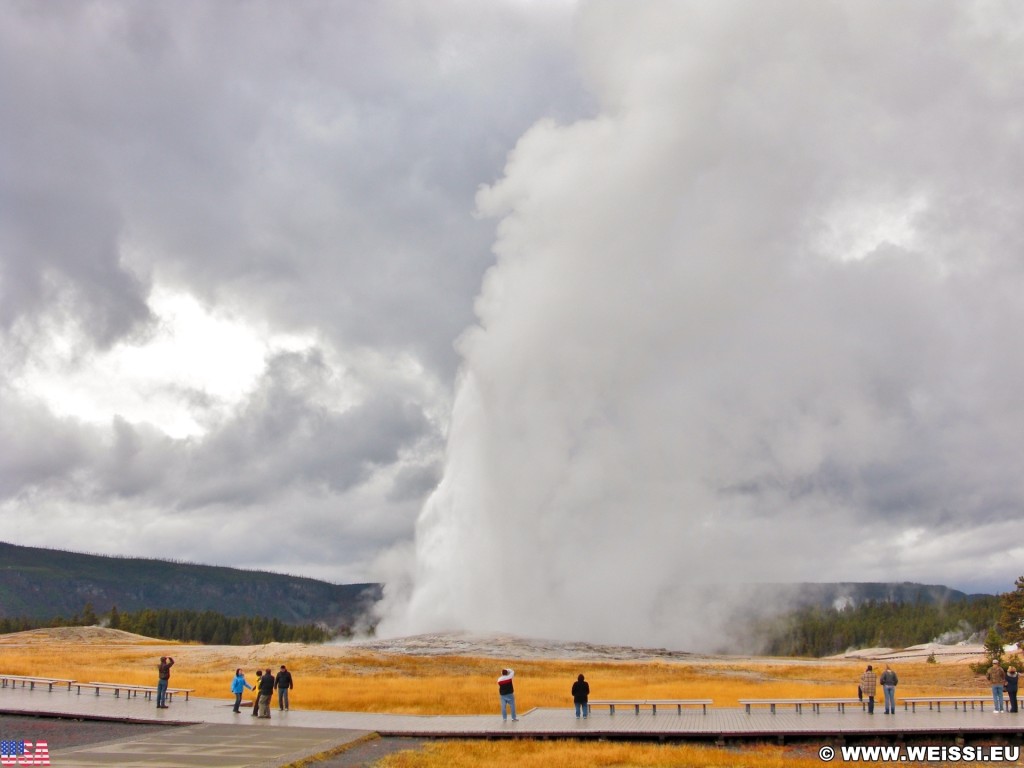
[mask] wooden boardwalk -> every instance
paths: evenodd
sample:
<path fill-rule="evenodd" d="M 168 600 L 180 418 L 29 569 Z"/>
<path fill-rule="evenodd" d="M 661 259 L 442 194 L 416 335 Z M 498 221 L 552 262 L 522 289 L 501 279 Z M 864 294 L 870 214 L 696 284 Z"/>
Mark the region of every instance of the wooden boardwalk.
<path fill-rule="evenodd" d="M 899 711 L 895 716 L 869 715 L 859 710 L 813 712 L 805 707 L 804 712 L 755 710 L 748 714 L 741 708 L 711 708 L 703 715 L 700 710 L 622 712 L 594 711 L 588 719 L 575 719 L 572 708 L 537 708 L 520 713 L 518 722 L 503 722 L 497 713 L 460 716 L 427 716 L 294 710 L 282 713 L 273 707 L 271 720 L 254 719 L 247 711 L 234 715 L 229 700 L 194 698 L 187 702 L 176 699 L 168 710 L 157 710 L 153 703 L 141 698 L 114 697 L 111 693 L 81 695 L 65 690 L 0 688 L 0 713 L 23 714 L 174 724 L 193 724 L 199 729 L 174 729 L 179 756 L 168 765 L 192 765 L 180 758 L 189 751 L 186 733 L 202 734 L 215 727 L 219 733 L 238 733 L 242 746 L 263 739 L 293 743 L 296 738 L 321 745 L 325 734 L 362 733 L 433 738 L 514 738 L 623 739 L 675 741 L 685 740 L 721 743 L 751 740 L 781 742 L 791 740 L 835 742 L 868 738 L 893 741 L 939 739 L 960 739 L 969 743 L 996 737 L 1019 743 L 1024 736 L 1024 714 L 996 714 L 988 710 Z M 90 765 L 87 748 L 77 748 L 65 754 L 61 765 Z M 60 745 L 50 744 L 51 754 L 61 756 Z M 162 763 L 127 762 L 123 764 L 157 765 Z M 31 739 L 31 734 L 4 736 Z M 216 765 L 236 765 L 227 761 Z"/>

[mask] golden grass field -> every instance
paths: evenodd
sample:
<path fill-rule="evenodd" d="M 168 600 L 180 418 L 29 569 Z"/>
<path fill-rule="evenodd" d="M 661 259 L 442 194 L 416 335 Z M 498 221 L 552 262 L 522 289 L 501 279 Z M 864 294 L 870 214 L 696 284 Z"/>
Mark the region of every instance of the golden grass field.
<path fill-rule="evenodd" d="M 229 687 L 235 668 L 242 667 L 251 683 L 256 668 L 286 664 L 296 678 L 291 700 L 295 709 L 431 714 L 476 714 L 497 712 L 496 679 L 504 662 L 487 657 L 423 656 L 375 652 L 342 645 L 275 644 L 243 647 L 186 645 L 154 641 L 108 630 L 43 630 L 0 637 L 0 671 L 14 674 L 155 685 L 158 657 L 170 654 L 176 661 L 170 685 L 195 689 L 195 695 L 230 700 Z M 516 698 L 520 713 L 535 707 L 571 707 L 570 688 L 578 673 L 586 674 L 594 698 L 712 698 L 717 706 L 735 706 L 740 697 L 848 697 L 854 695 L 864 662 L 716 657 L 683 661 L 620 661 L 508 660 L 516 670 Z M 522 741 L 438 742 L 423 750 L 383 758 L 381 768 L 434 768 L 438 766 L 507 765 L 565 768 L 584 766 L 729 766 L 822 765 L 813 751 L 769 746 L 730 749 L 711 746 Z M 965 664 L 929 664 L 924 661 L 894 665 L 900 677 L 899 696 L 953 693 L 965 690 L 987 691 L 987 684 Z"/>

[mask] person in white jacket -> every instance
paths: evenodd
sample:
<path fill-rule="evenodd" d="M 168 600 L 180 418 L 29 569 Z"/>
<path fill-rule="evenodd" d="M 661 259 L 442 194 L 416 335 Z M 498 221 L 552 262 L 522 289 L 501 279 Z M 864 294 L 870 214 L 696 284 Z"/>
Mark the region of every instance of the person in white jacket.
<path fill-rule="evenodd" d="M 517 721 L 513 681 L 514 671 L 506 668 L 502 670 L 501 676 L 497 680 L 501 705 L 502 718 L 503 722 L 507 721 L 508 710 L 510 707 L 512 722 Z"/>

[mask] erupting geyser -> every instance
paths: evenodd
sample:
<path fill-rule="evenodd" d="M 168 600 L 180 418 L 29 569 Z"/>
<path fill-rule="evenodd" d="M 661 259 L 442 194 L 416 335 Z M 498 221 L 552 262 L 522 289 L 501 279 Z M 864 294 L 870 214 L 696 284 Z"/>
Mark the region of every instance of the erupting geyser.
<path fill-rule="evenodd" d="M 451 422 L 445 476 L 421 514 L 407 588 L 391 583 L 382 632 L 465 629 L 601 641 L 708 648 L 727 634 L 747 582 L 910 579 L 962 584 L 992 576 L 996 565 L 975 556 L 1023 506 L 1018 440 L 1024 431 L 1021 281 L 1024 276 L 1019 107 L 1011 96 L 1024 91 L 1024 67 L 1002 68 L 995 52 L 1009 55 L 1014 24 L 985 24 L 969 4 L 793 3 L 595 3 L 580 12 L 580 57 L 599 104 L 594 118 L 569 125 L 541 122 L 520 138 L 501 180 L 478 193 L 480 213 L 500 220 L 494 265 L 477 300 L 479 323 L 459 340 L 464 363 Z"/>

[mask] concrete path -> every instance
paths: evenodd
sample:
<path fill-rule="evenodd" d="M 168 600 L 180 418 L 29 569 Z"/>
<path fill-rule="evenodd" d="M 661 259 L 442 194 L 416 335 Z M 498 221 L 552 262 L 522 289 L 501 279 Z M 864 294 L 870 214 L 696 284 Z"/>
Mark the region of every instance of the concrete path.
<path fill-rule="evenodd" d="M 233 725 L 201 724 L 179 728 L 168 728 L 158 733 L 106 743 L 64 749 L 51 748 L 52 764 L 61 768 L 91 768 L 116 766 L 122 768 L 276 768 L 318 754 L 356 743 L 375 734 L 348 730 L 305 728 L 248 729 Z"/>

